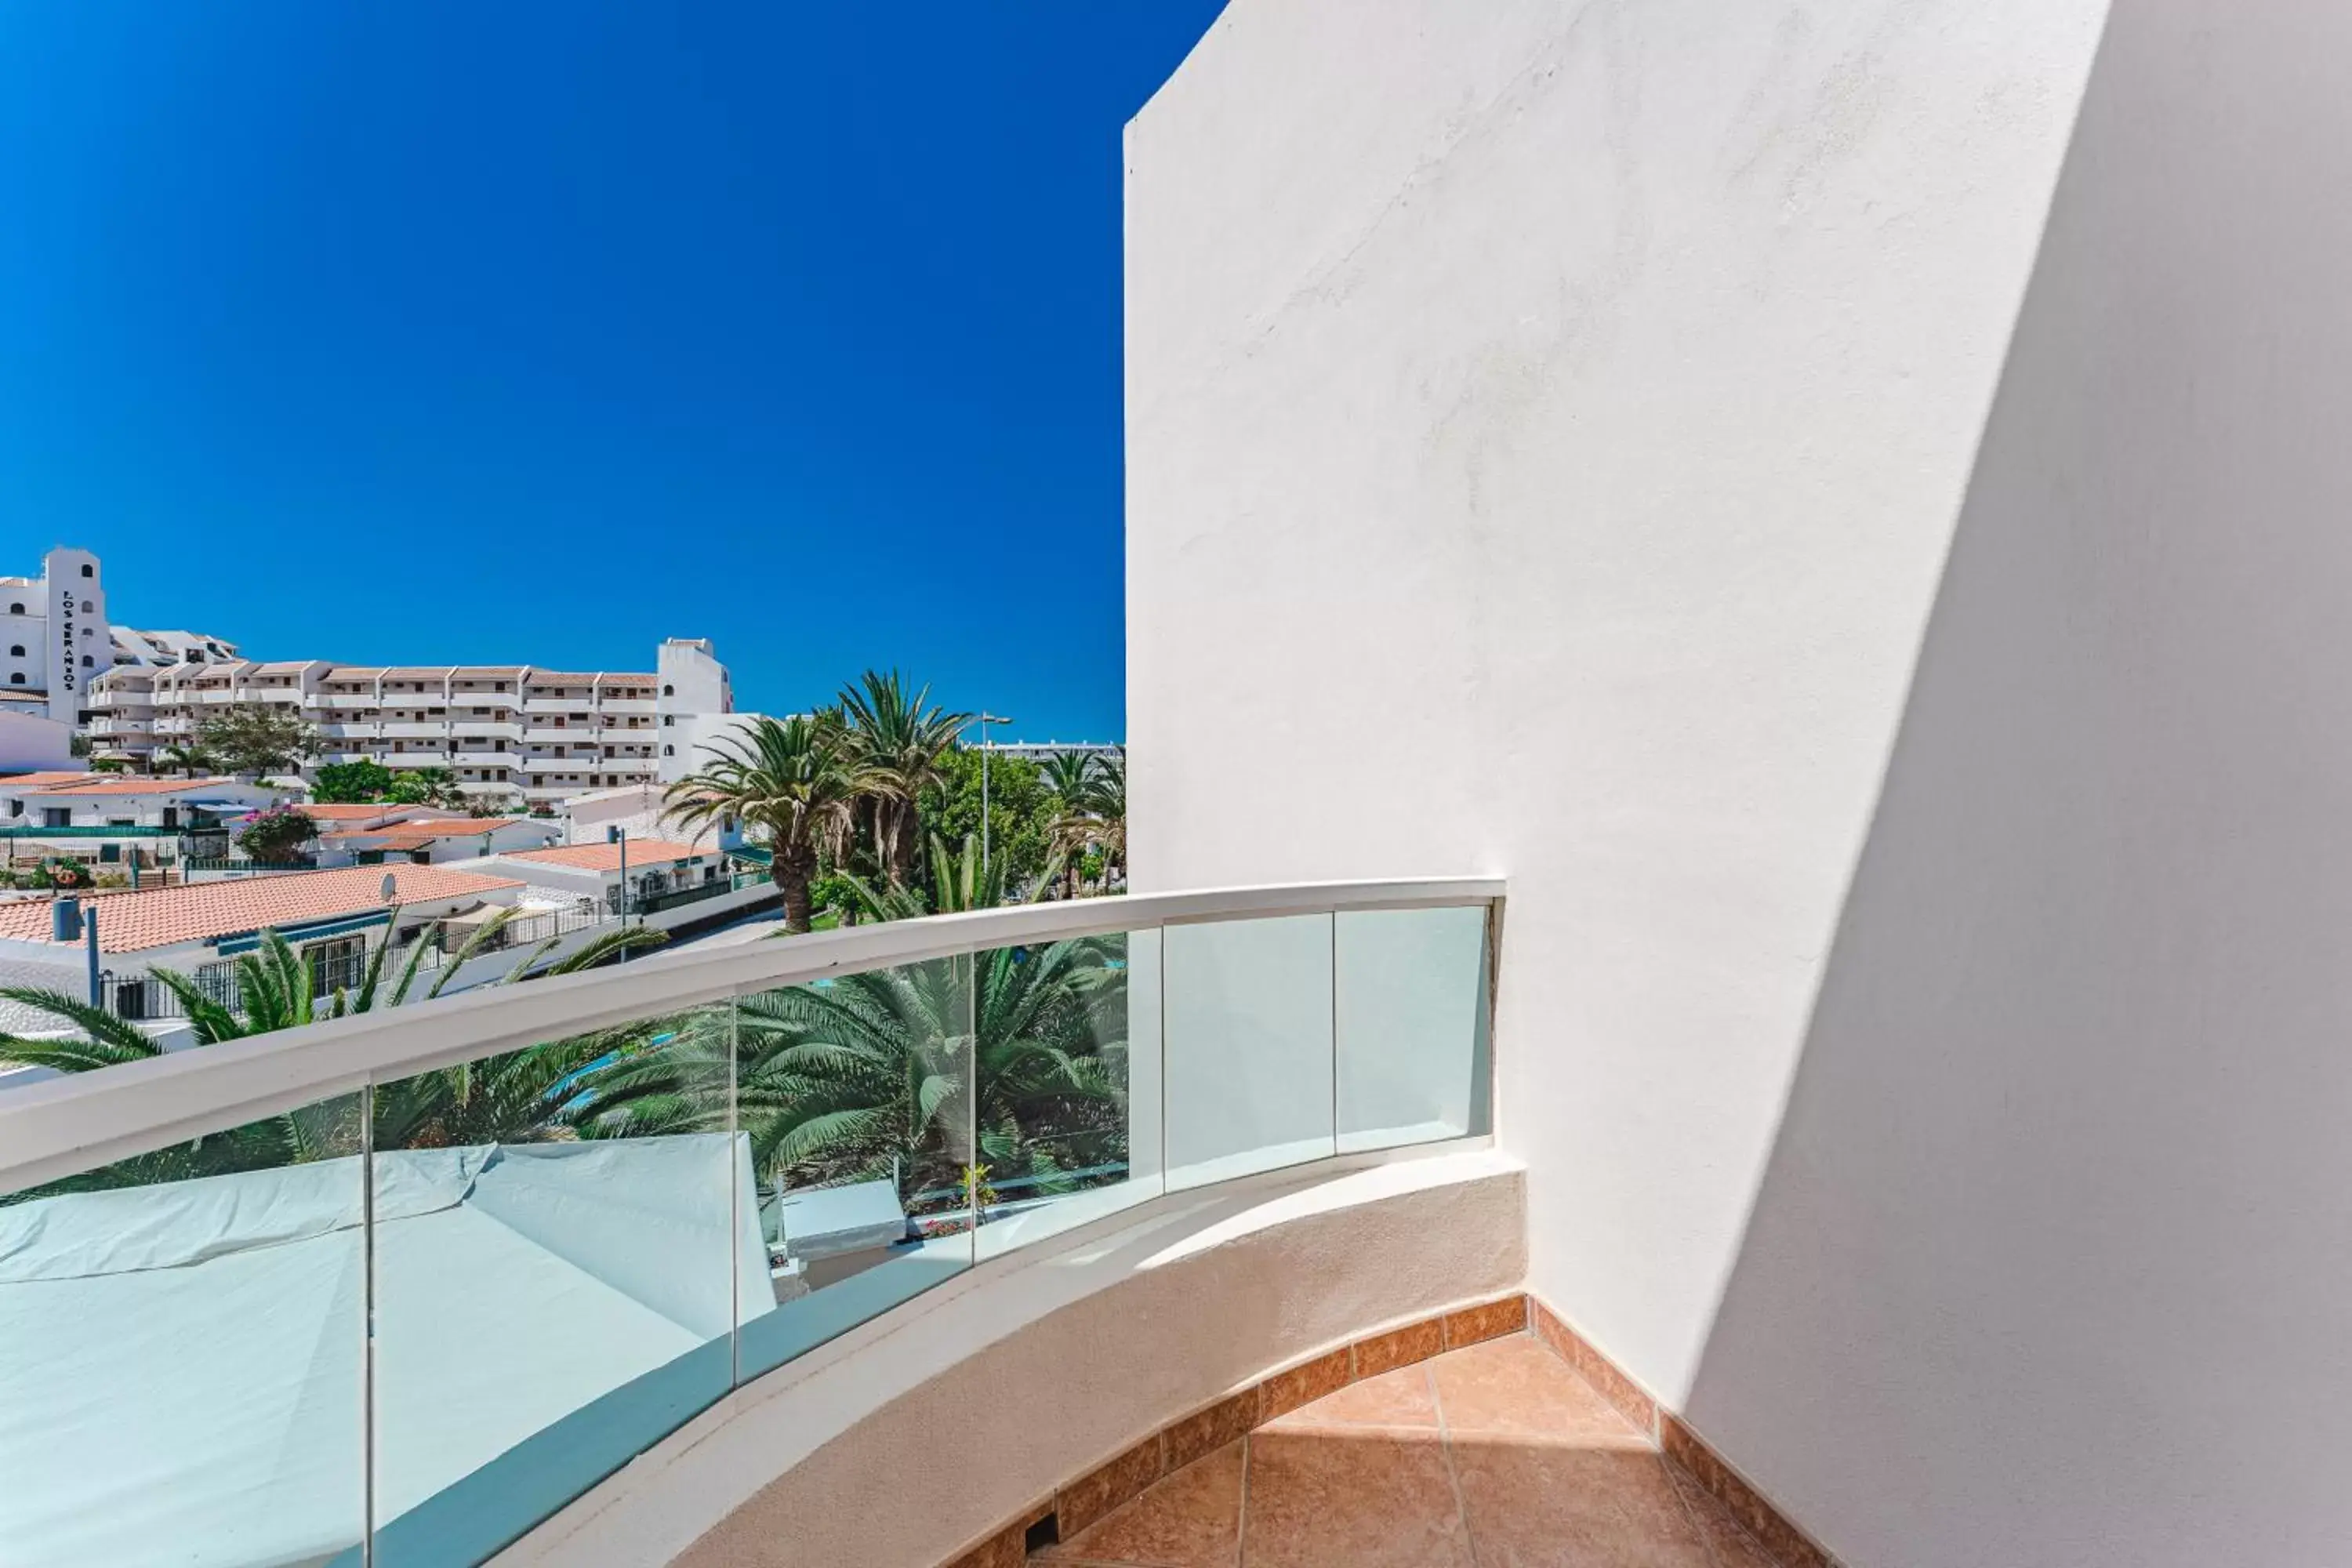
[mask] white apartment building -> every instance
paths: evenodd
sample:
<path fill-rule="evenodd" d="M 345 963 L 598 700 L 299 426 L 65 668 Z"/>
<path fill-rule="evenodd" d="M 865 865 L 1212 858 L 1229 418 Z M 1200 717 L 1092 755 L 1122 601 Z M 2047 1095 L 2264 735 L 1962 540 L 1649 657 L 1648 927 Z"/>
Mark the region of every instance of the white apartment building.
<path fill-rule="evenodd" d="M 670 639 L 658 651 L 656 672 L 570 671 L 530 666 L 352 666 L 317 660 L 118 668 L 101 677 L 89 699 L 88 729 L 95 754 L 141 763 L 163 748 L 192 745 L 207 710 L 234 703 L 280 703 L 299 712 L 323 737 L 324 746 L 306 767 L 372 760 L 394 770 L 448 769 L 467 794 L 550 807 L 579 794 L 673 778 L 689 770 L 698 743 L 748 717 L 731 713 L 731 682 L 707 639 Z"/>
<path fill-rule="evenodd" d="M 94 683 L 117 665 L 156 668 L 236 658 L 236 646 L 218 639 L 184 631 L 147 632 L 110 626 L 99 559 L 89 551 L 59 546 L 44 556 L 40 576 L 0 576 L 0 710 L 35 713 L 68 725 L 79 723 Z"/>

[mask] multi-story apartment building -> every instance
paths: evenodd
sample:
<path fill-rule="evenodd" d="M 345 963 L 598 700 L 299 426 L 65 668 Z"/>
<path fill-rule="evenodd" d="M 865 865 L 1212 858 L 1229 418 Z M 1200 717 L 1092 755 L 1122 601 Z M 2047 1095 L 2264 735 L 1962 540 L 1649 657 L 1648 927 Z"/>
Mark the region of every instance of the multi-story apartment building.
<path fill-rule="evenodd" d="M 667 781 L 689 770 L 699 744 L 746 717 L 731 712 L 731 683 L 707 639 L 671 639 L 661 647 L 654 672 L 570 671 L 530 666 L 353 666 L 318 660 L 118 668 L 101 676 L 89 698 L 86 725 L 95 753 L 140 763 L 164 748 L 193 745 L 206 712 L 236 703 L 283 704 L 317 730 L 324 743 L 305 772 L 320 764 L 372 760 L 394 770 L 448 769 L 467 794 L 548 805 L 592 790 Z"/>
<path fill-rule="evenodd" d="M 79 722 L 96 681 L 119 665 L 152 668 L 236 659 L 236 647 L 220 639 L 184 631 L 145 632 L 110 625 L 99 559 L 88 551 L 60 546 L 47 552 L 40 576 L 0 576 L 0 710 L 35 713 L 68 725 Z"/>

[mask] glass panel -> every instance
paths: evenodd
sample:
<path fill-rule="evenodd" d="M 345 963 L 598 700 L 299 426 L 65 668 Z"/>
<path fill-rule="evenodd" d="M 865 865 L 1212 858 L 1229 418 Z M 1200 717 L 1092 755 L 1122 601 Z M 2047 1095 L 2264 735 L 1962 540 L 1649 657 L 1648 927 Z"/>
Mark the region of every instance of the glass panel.
<path fill-rule="evenodd" d="M 1340 912 L 1335 917 L 1336 1014 L 1338 1049 L 1338 1146 L 1342 1152 L 1428 1142 L 1486 1131 L 1486 910 L 1476 908 Z"/>
<path fill-rule="evenodd" d="M 1168 926 L 1164 931 L 1165 1141 L 1170 1191 L 1334 1155 L 1332 916 L 1318 915 Z"/>
<path fill-rule="evenodd" d="M 744 997 L 739 1011 L 739 1105 L 756 1177 L 765 1298 L 744 1312 L 739 1354 L 740 1376 L 748 1379 L 773 1368 L 969 1268 L 973 1259 L 971 1182 L 973 1173 L 972 958 L 964 956 L 835 977 Z"/>
<path fill-rule="evenodd" d="M 373 1091 L 374 1502 L 377 1564 L 440 1564 L 482 1561 L 729 1390 L 738 1283 L 763 1278 L 747 1149 L 731 1129 L 732 1005 L 723 1004 L 531 1047 L 379 1087 Z"/>
<path fill-rule="evenodd" d="M 363 1520 L 362 1197 L 360 1101 L 345 1096 L 0 1200 L 0 1558 L 13 1563 L 108 1563 L 159 1560 L 219 1568 L 322 1561 L 360 1542 Z"/>
<path fill-rule="evenodd" d="M 977 960 L 977 1130 L 981 1168 L 979 1258 L 986 1258 L 1159 1195 L 1164 1191 L 1160 1149 L 1159 931 L 1147 931 L 982 952 Z"/>

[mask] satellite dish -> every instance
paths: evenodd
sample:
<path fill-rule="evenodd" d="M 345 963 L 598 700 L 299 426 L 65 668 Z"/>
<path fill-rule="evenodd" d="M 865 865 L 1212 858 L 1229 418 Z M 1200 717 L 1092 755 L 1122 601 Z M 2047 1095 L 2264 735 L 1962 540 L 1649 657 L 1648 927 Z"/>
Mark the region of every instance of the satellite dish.
<path fill-rule="evenodd" d="M 380 901 L 388 904 L 395 902 L 397 896 L 396 878 L 394 873 L 387 871 L 382 878 L 380 887 Z"/>

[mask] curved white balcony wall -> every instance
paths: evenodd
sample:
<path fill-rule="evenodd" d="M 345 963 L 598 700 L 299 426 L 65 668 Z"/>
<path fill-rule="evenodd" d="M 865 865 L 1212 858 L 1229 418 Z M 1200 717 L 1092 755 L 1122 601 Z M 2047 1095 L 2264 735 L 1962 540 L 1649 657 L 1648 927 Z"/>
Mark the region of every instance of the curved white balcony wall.
<path fill-rule="evenodd" d="M 1506 864 L 1513 878 L 1497 1136 L 1529 1163 L 1531 1282 L 1849 1562 L 1914 1566 L 2352 1562 L 2352 1385 L 2342 1371 L 2341 1304 L 2352 1289 L 2341 939 L 2352 875 L 2352 734 L 2336 719 L 2352 618 L 2352 450 L 2343 439 L 2352 110 L 2333 66 L 2352 54 L 2352 10 L 2291 0 L 1931 0 L 1755 8 L 1700 2 L 1237 0 L 1128 133 L 1129 673 L 1137 886 Z M 1290 801 L 1233 785 L 1235 748 Z"/>
<path fill-rule="evenodd" d="M 494 1560 L 503 1568 L 669 1563 L 698 1568 L 751 1561 L 793 1568 L 890 1568 L 942 1563 L 974 1537 L 1167 1423 L 1273 1371 L 1384 1327 L 1517 1288 L 1525 1269 L 1523 1176 L 1515 1160 L 1491 1152 L 1449 1154 L 1336 1173 L 1282 1173 L 1176 1197 L 919 1299 L 894 1315 L 730 1397 Z M 987 1444 L 984 1463 L 907 1466 L 949 1433 L 1019 1433 L 1019 1441 Z M 909 1485 L 919 1486 L 921 1507 L 907 1507 Z"/>
<path fill-rule="evenodd" d="M 708 1408 L 749 1409 L 843 1337 L 941 1290 L 942 1362 L 869 1361 L 818 1406 L 838 1431 L 1051 1311 L 1213 1247 L 1190 1283 L 1137 1281 L 1139 1304 L 1187 1297 L 1224 1319 L 1135 1344 L 1133 1384 L 1034 1458 L 1066 1469 L 1097 1437 L 1150 1423 L 1333 1338 L 1517 1285 L 1522 1262 L 1517 1166 L 1492 1157 L 1448 1174 L 1444 1156 L 1481 1140 L 1488 1100 L 1490 955 L 1501 883 L 1477 879 L 1263 889 L 1014 908 L 712 949 L 248 1038 L 11 1090 L 0 1110 L 0 1545 L 32 1561 L 144 1561 L 155 1543 L 205 1568 L 291 1561 L 475 1562 L 512 1543 Z M 634 1489 L 682 1548 L 798 1458 L 761 1439 L 737 1448 L 728 1488 Z M 637 913 L 662 926 L 723 917 L 773 889 L 671 865 L 635 875 Z M 593 898 L 525 909 L 479 970 L 585 942 L 607 919 Z M 991 1465 L 932 1525 L 967 1534 L 1023 1502 L 1024 1473 Z M 1434 1153 L 1427 1171 L 1366 1173 L 1345 1197 L 1299 1198 L 1362 1160 Z M 357 984 L 359 953 L 307 948 L 319 986 Z M 465 912 L 436 947 L 443 966 L 499 931 Z M 1003 1368 L 981 1380 L 1025 1412 L 1061 1391 L 1005 1384 Z M 364 915 L 289 930 L 300 943 L 381 922 Z M 1118 1349 L 1093 1332 L 1066 1347 L 1071 1367 Z M 1051 1289 L 996 1292 L 1014 1276 Z"/>

